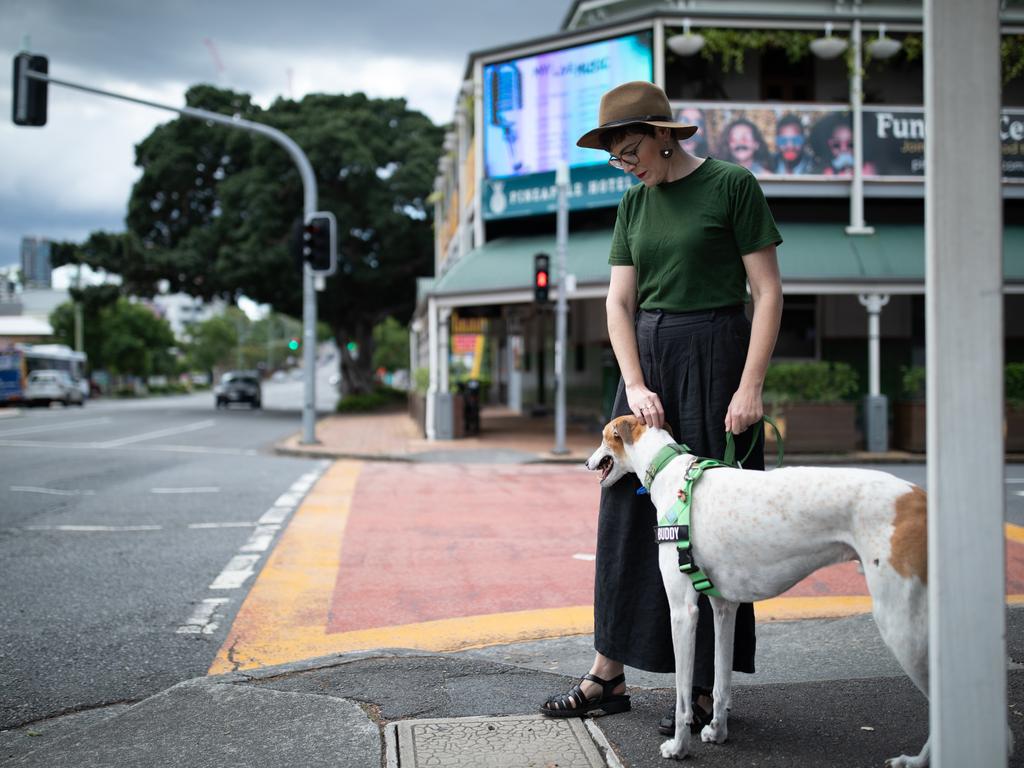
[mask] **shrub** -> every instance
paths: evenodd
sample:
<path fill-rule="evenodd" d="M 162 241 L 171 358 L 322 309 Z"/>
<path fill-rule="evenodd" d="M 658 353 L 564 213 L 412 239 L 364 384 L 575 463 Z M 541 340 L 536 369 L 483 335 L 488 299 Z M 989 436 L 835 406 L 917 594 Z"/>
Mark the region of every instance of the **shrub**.
<path fill-rule="evenodd" d="M 790 362 L 769 365 L 764 387 L 765 399 L 770 402 L 778 403 L 794 401 L 809 402 L 836 402 L 848 398 L 858 391 L 858 379 L 856 373 L 851 366 L 845 363 L 811 362 Z"/>
<path fill-rule="evenodd" d="M 924 399 L 925 395 L 926 377 L 926 369 L 922 366 L 903 366 L 901 369 L 901 383 L 902 395 L 908 399 Z"/>
<path fill-rule="evenodd" d="M 1016 407 L 1024 407 L 1024 363 L 1006 363 L 1004 370 L 1004 376 L 1005 398 L 1007 404 Z"/>
<path fill-rule="evenodd" d="M 394 409 L 398 406 L 406 403 L 408 394 L 404 391 L 388 387 L 380 387 L 369 393 L 348 395 L 342 398 L 335 409 L 337 413 L 363 413 Z"/>

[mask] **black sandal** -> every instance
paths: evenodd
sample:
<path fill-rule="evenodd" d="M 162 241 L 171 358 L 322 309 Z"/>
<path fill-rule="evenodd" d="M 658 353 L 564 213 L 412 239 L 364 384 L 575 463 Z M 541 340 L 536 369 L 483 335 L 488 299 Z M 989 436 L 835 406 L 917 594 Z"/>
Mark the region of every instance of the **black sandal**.
<path fill-rule="evenodd" d="M 713 711 L 706 710 L 696 702 L 698 697 L 702 695 L 711 697 L 711 689 L 693 687 L 692 694 L 693 721 L 690 726 L 691 733 L 696 734 L 706 725 L 710 724 L 713 718 Z M 669 714 L 660 720 L 658 726 L 658 732 L 664 736 L 675 737 L 675 707 L 673 707 Z"/>
<path fill-rule="evenodd" d="M 611 693 L 617 685 L 625 682 L 625 675 L 621 674 L 607 681 L 588 673 L 581 679 L 593 682 L 601 686 L 601 693 L 594 697 L 588 698 L 584 695 L 580 682 L 573 686 L 568 693 L 552 696 L 539 708 L 542 714 L 552 717 L 582 717 L 599 710 L 605 714 L 614 714 L 631 710 L 630 696 L 626 694 L 617 694 Z"/>

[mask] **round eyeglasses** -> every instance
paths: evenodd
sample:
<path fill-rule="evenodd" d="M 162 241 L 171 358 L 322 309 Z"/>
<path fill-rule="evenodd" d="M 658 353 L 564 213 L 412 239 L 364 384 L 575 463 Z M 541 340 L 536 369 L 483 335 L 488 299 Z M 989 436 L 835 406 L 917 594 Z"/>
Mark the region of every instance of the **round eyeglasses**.
<path fill-rule="evenodd" d="M 609 165 L 619 170 L 626 170 L 627 166 L 631 168 L 635 167 L 639 162 L 637 151 L 645 136 L 642 136 L 640 140 L 630 147 L 622 151 L 620 156 L 611 155 L 608 160 Z"/>

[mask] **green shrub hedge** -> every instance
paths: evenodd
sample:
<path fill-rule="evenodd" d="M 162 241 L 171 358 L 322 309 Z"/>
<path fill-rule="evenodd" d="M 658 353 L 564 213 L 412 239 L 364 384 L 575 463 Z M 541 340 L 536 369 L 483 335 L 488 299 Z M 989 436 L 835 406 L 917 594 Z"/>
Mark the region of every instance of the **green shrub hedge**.
<path fill-rule="evenodd" d="M 773 403 L 794 402 L 836 402 L 848 399 L 858 391 L 858 379 L 856 371 L 847 363 L 811 362 L 781 362 L 770 365 L 767 372 L 764 386 L 765 400 Z"/>
<path fill-rule="evenodd" d="M 337 413 L 364 413 L 385 410 L 390 410 L 406 402 L 408 394 L 404 391 L 388 387 L 380 387 L 369 393 L 349 395 L 342 398 L 335 409 Z"/>

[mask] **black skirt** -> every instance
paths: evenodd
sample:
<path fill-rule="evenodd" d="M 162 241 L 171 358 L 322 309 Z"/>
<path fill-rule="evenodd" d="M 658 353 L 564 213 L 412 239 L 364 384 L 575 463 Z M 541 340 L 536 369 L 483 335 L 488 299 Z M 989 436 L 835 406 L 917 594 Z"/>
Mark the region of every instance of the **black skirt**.
<path fill-rule="evenodd" d="M 741 379 L 750 337 L 750 324 L 741 306 L 678 314 L 641 310 L 635 319 L 640 363 L 647 387 L 660 396 L 668 423 L 677 442 L 686 443 L 698 456 L 722 459 L 725 447 L 725 413 Z M 674 664 L 669 609 L 658 565 L 658 553 L 653 532 L 657 514 L 647 495 L 636 496 L 641 480 L 631 474 L 602 491 L 597 535 L 595 593 L 595 649 L 608 658 L 651 672 L 673 672 Z M 708 597 L 700 595 L 693 686 L 711 688 L 714 680 L 714 621 Z M 754 673 L 755 637 L 753 605 L 746 602 L 740 606 L 736 622 L 733 670 Z M 621 379 L 613 411 L 614 417 L 630 413 Z M 764 469 L 763 443 L 744 464 L 745 469 Z M 736 437 L 737 458 L 745 455 L 749 447 L 752 429 Z"/>

